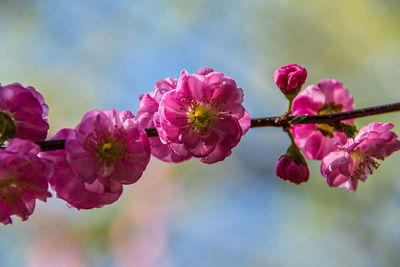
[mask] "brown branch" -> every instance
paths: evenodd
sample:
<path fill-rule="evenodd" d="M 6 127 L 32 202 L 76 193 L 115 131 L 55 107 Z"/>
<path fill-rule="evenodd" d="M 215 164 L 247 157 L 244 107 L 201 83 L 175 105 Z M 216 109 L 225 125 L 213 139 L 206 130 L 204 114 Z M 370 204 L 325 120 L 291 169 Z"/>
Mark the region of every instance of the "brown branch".
<path fill-rule="evenodd" d="M 295 124 L 306 124 L 321 123 L 330 124 L 344 120 L 352 119 L 356 118 L 369 116 L 392 112 L 396 111 L 400 111 L 400 102 L 378 106 L 369 107 L 350 111 L 330 114 L 316 115 L 309 115 L 301 121 Z M 297 116 L 289 116 L 287 120 L 283 117 L 274 116 L 276 117 L 257 118 L 251 120 L 251 127 L 281 127 L 285 125 L 288 121 L 292 120 Z"/>
<path fill-rule="evenodd" d="M 378 106 L 369 107 L 355 110 L 351 111 L 329 114 L 317 115 L 308 115 L 300 121 L 295 123 L 291 122 L 292 120 L 296 120 L 297 116 L 288 116 L 286 115 L 251 119 L 251 128 L 262 127 L 287 127 L 288 124 L 311 124 L 318 123 L 331 124 L 339 122 L 345 120 L 392 112 L 396 111 L 400 111 L 400 102 L 395 103 Z M 64 149 L 65 141 L 63 138 L 58 140 L 53 140 L 38 142 L 37 143 L 41 148 L 42 151 L 47 151 Z M 156 129 L 154 128 L 146 128 L 146 132 L 149 137 L 154 137 L 158 136 Z"/>
<path fill-rule="evenodd" d="M 65 139 L 59 139 L 55 140 L 51 140 L 36 142 L 36 144 L 40 146 L 41 150 L 42 151 L 46 151 L 59 150 L 64 149 L 65 143 Z"/>

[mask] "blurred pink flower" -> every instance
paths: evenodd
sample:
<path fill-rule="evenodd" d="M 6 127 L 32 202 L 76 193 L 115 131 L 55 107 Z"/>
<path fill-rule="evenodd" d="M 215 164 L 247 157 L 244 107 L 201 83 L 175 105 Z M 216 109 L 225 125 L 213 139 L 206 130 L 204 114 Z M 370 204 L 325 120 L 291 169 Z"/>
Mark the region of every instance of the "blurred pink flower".
<path fill-rule="evenodd" d="M 48 107 L 45 103 L 42 95 L 32 87 L 28 87 L 24 88 L 19 82 L 4 86 L 0 86 L 0 115 L 1 137 L 2 141 L 13 137 L 26 139 L 34 141 L 41 141 L 45 140 L 49 126 L 45 118 L 48 114 Z"/>
<path fill-rule="evenodd" d="M 157 81 L 155 84 L 154 91 L 150 93 L 147 93 L 141 96 L 140 100 L 140 104 L 137 113 L 137 117 L 139 125 L 141 130 L 148 127 L 152 127 L 159 126 L 159 121 L 154 120 L 156 115 L 158 119 L 158 112 L 159 104 L 161 100 L 163 95 L 168 92 L 176 89 L 177 80 L 173 78 L 166 78 L 166 79 Z M 153 137 L 149 139 L 151 150 L 152 155 L 164 161 L 169 162 L 180 162 L 191 158 L 191 154 L 187 153 L 185 154 L 179 155 L 169 148 L 167 144 L 162 143 L 159 137 Z M 184 146 L 182 145 L 176 145 L 179 146 Z"/>
<path fill-rule="evenodd" d="M 129 111 L 118 112 L 114 109 L 102 111 L 93 110 L 85 114 L 81 122 L 75 127 L 75 139 L 67 139 L 65 145 L 65 149 L 67 156 L 67 160 L 73 172 L 82 179 L 85 183 L 95 187 L 100 186 L 97 182 L 110 181 L 111 184 L 104 186 L 110 186 L 114 188 L 114 183 L 127 184 L 131 184 L 135 182 L 140 178 L 148 163 L 150 158 L 150 147 L 146 133 L 140 132 L 136 117 Z"/>
<path fill-rule="evenodd" d="M 69 205 L 78 209 L 84 209 L 99 208 L 107 204 L 115 202 L 120 196 L 122 192 L 122 184 L 116 180 L 100 177 L 90 184 L 85 182 L 85 180 L 73 173 L 67 161 L 65 150 L 54 150 L 40 153 L 42 158 L 46 158 L 54 162 L 56 169 L 55 173 L 49 181 L 51 186 L 57 194 L 57 197 L 66 201 Z M 61 139 L 75 139 L 75 131 L 72 129 L 62 129 L 55 134 L 50 140 Z"/>
<path fill-rule="evenodd" d="M 292 115 L 315 114 L 327 114 L 353 110 L 354 106 L 354 100 L 345 87 L 339 81 L 327 79 L 320 82 L 316 85 L 309 86 L 296 97 L 293 102 Z M 336 149 L 336 145 L 346 143 L 347 137 L 345 133 L 336 131 L 333 127 L 327 124 L 309 124 L 305 125 L 293 125 L 292 133 L 298 146 L 302 149 L 307 158 L 320 160 L 325 156 Z M 343 123 L 353 123 L 354 120 L 348 120 Z"/>
<path fill-rule="evenodd" d="M 36 233 L 34 241 L 29 243 L 29 253 L 27 253 L 27 259 L 26 266 L 31 267 L 89 267 L 88 261 L 85 257 L 85 247 L 78 241 L 74 239 L 74 235 L 71 235 L 71 232 L 61 231 L 56 232 L 55 229 L 50 229 L 50 231 L 46 231 L 40 234 Z"/>
<path fill-rule="evenodd" d="M 35 206 L 35 200 L 38 199 L 44 201 L 52 195 L 48 192 L 48 179 L 54 174 L 54 167 L 52 163 L 45 159 L 41 159 L 37 156 L 41 149 L 29 140 L 14 138 L 8 140 L 8 145 L 4 150 L 0 150 L 0 222 L 4 224 L 12 223 L 10 216 L 16 215 L 24 221 L 32 214 Z"/>
<path fill-rule="evenodd" d="M 400 149 L 400 143 L 395 133 L 390 131 L 393 127 L 392 123 L 372 123 L 362 127 L 358 135 L 353 139 L 349 139 L 345 145 L 340 147 L 341 150 L 332 152 L 323 159 L 321 165 L 321 174 L 326 177 L 328 185 L 335 187 L 345 187 L 350 191 L 355 192 L 358 184 L 358 180 L 366 181 L 368 175 L 372 173 L 379 165 L 377 160 L 382 160 L 396 151 Z"/>
<path fill-rule="evenodd" d="M 301 87 L 304 83 L 307 77 L 307 73 L 306 69 L 296 64 L 288 64 L 290 65 L 283 66 L 276 70 L 274 74 L 274 79 L 276 84 L 281 90 L 285 95 L 290 94 L 297 94 Z"/>
<path fill-rule="evenodd" d="M 137 187 L 129 189 L 125 191 L 126 196 L 122 212 L 116 214 L 112 223 L 110 239 L 110 247 L 114 255 L 115 262 L 115 266 L 125 267 L 136 266 L 145 267 L 168 266 L 175 266 L 172 261 L 168 252 L 170 234 L 169 229 L 171 220 L 176 216 L 176 212 L 184 202 L 182 199 L 180 184 L 174 177 L 173 166 L 156 161 L 153 161 L 150 169 L 149 167 L 147 175 L 152 179 L 145 179 L 138 184 Z"/>
<path fill-rule="evenodd" d="M 177 89 L 169 92 L 164 95 L 160 103 L 158 117 L 159 123 L 157 130 L 162 141 L 167 144 L 176 153 L 180 155 L 186 155 L 188 152 L 195 157 L 198 157 L 203 163 L 214 163 L 222 160 L 231 154 L 231 149 L 238 144 L 242 136 L 246 133 L 250 126 L 250 117 L 248 113 L 242 105 L 243 99 L 243 90 L 237 87 L 235 81 L 229 77 L 224 76 L 223 73 L 210 71 L 209 69 L 202 69 L 200 74 L 198 73 L 190 75 L 185 71 L 182 72 L 177 85 Z"/>

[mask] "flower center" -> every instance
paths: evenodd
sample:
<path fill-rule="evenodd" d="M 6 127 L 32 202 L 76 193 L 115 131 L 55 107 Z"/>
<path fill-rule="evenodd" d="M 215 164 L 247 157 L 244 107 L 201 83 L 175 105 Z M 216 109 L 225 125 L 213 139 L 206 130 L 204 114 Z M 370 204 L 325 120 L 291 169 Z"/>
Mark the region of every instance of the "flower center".
<path fill-rule="evenodd" d="M 110 162 L 114 162 L 115 160 L 123 158 L 123 156 L 127 153 L 127 149 L 126 148 L 118 139 L 109 137 L 104 137 L 103 140 L 98 143 L 97 143 L 96 147 L 97 153 L 98 158 L 102 161 Z"/>
<path fill-rule="evenodd" d="M 6 140 L 14 137 L 16 132 L 16 128 L 11 118 L 7 113 L 1 112 L 0 113 L 0 145 L 3 145 Z"/>
<path fill-rule="evenodd" d="M 10 207 L 14 204 L 16 204 L 24 193 L 24 191 L 32 189 L 31 188 L 31 183 L 22 182 L 12 178 L 8 178 L 10 179 L 5 179 L 0 182 L 1 195 L 0 197 L 5 203 L 8 207 Z"/>
<path fill-rule="evenodd" d="M 330 102 L 332 103 L 326 104 L 320 109 L 319 108 L 318 114 L 322 115 L 323 114 L 329 114 L 341 112 L 343 108 L 343 105 L 339 104 L 337 105 L 336 106 L 334 102 Z M 335 130 L 336 129 L 332 126 L 327 124 L 318 124 L 317 126 L 317 130 L 319 130 L 324 136 L 328 136 L 332 138 L 333 138 L 333 133 Z"/>
<path fill-rule="evenodd" d="M 356 167 L 351 177 L 353 179 L 359 179 L 362 177 L 364 177 L 369 174 L 372 174 L 375 169 L 377 169 L 380 165 L 374 158 L 365 154 L 361 153 L 361 152 L 358 148 L 357 150 L 353 152 L 352 156 L 353 162 L 355 162 Z"/>
<path fill-rule="evenodd" d="M 189 121 L 193 126 L 196 130 L 202 129 L 206 131 L 209 126 L 213 120 L 214 116 L 214 113 L 209 109 L 201 105 L 199 105 L 194 108 L 194 109 L 190 111 L 189 116 Z"/>
<path fill-rule="evenodd" d="M 341 112 L 343 108 L 343 105 L 341 104 L 336 105 L 334 104 L 336 103 L 332 102 L 328 104 L 325 104 L 320 110 L 319 108 L 318 114 L 329 114 Z"/>

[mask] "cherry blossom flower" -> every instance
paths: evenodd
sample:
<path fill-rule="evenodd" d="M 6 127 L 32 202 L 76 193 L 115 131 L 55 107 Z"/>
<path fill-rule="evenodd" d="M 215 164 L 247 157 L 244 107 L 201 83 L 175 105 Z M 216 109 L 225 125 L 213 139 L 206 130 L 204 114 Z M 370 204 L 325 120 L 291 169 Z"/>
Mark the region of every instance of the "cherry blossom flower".
<path fill-rule="evenodd" d="M 38 199 L 44 201 L 52 195 L 48 192 L 48 179 L 54 174 L 54 167 L 52 163 L 45 159 L 41 159 L 37 156 L 41 149 L 35 144 L 28 140 L 13 138 L 8 140 L 7 148 L 0 150 L 0 222 L 4 224 L 12 223 L 10 216 L 16 215 L 24 221 L 32 214 L 35 206 L 35 200 Z"/>
<path fill-rule="evenodd" d="M 290 65 L 283 66 L 276 70 L 274 74 L 274 79 L 276 84 L 281 90 L 284 94 L 290 97 L 294 97 L 299 92 L 307 77 L 307 73 L 306 69 L 298 65 L 294 64 L 288 64 Z"/>
<path fill-rule="evenodd" d="M 32 87 L 28 87 L 24 88 L 19 82 L 4 86 L 0 86 L 0 135 L 1 133 L 0 141 L 3 142 L 9 138 L 14 138 L 12 137 L 27 139 L 33 141 L 41 141 L 45 140 L 49 126 L 45 118 L 48 114 L 48 107 L 45 103 L 42 95 Z"/>
<path fill-rule="evenodd" d="M 93 110 L 85 114 L 81 122 L 75 127 L 75 139 L 67 139 L 65 145 L 65 149 L 67 156 L 67 160 L 73 172 L 82 179 L 85 183 L 94 187 L 99 186 L 98 181 L 104 185 L 114 187 L 114 182 L 122 184 L 131 184 L 135 182 L 140 178 L 148 163 L 150 158 L 150 148 L 147 136 L 144 132 L 139 131 L 137 120 L 135 116 L 129 111 L 118 112 L 112 109 L 103 111 Z M 104 184 L 104 181 L 110 181 L 110 184 Z"/>
<path fill-rule="evenodd" d="M 140 98 L 140 104 L 137 113 L 138 122 L 141 129 L 153 127 L 161 128 L 158 111 L 159 104 L 164 94 L 172 90 L 176 90 L 178 80 L 170 77 L 156 82 L 153 92 L 144 94 Z M 192 156 L 189 152 L 185 150 L 183 144 L 176 144 L 170 143 L 169 146 L 162 141 L 159 137 L 153 137 L 149 139 L 152 155 L 166 162 L 180 162 L 191 158 Z M 215 71 L 210 68 L 200 68 L 197 73 L 202 75 L 206 75 Z M 175 150 L 180 151 L 180 155 L 176 153 L 168 146 L 175 147 Z"/>
<path fill-rule="evenodd" d="M 340 150 L 329 153 L 321 162 L 321 173 L 326 179 L 328 184 L 333 187 L 344 187 L 353 192 L 357 190 L 358 180 L 365 181 L 368 175 L 373 173 L 374 169 L 379 167 L 377 160 L 383 160 L 394 152 L 400 149 L 400 142 L 394 132 L 390 131 L 394 125 L 390 123 L 372 123 L 360 129 L 358 136 L 353 139 L 349 139 L 345 145 L 340 147 Z"/>
<path fill-rule="evenodd" d="M 354 106 L 354 101 L 352 97 L 345 87 L 339 81 L 327 79 L 320 82 L 316 85 L 309 86 L 296 97 L 293 102 L 292 115 L 315 114 L 327 114 L 353 110 Z M 307 158 L 320 160 L 325 156 L 336 149 L 336 145 L 346 143 L 347 137 L 345 133 L 337 131 L 335 128 L 327 124 L 308 124 L 304 125 L 293 125 L 292 133 L 298 146 L 302 149 Z M 347 120 L 342 123 L 353 123 L 354 120 Z"/>
<path fill-rule="evenodd" d="M 140 100 L 140 104 L 137 113 L 137 117 L 140 129 L 143 129 L 149 127 L 154 127 L 157 125 L 159 128 L 158 112 L 159 104 L 161 100 L 163 95 L 168 92 L 176 89 L 177 80 L 173 78 L 166 78 L 166 79 L 157 81 L 155 84 L 154 91 L 150 93 L 147 93 L 141 96 Z M 169 162 L 180 162 L 188 159 L 192 156 L 189 152 L 179 155 L 169 148 L 167 144 L 162 143 L 159 137 L 153 137 L 149 139 L 151 150 L 152 155 L 164 161 Z M 184 146 L 179 144 L 175 146 Z M 156 116 L 157 120 L 154 120 Z"/>
<path fill-rule="evenodd" d="M 55 173 L 49 181 L 51 186 L 57 194 L 57 197 L 66 201 L 69 205 L 78 209 L 85 209 L 98 208 L 116 201 L 120 196 L 122 192 L 122 184 L 117 180 L 100 177 L 90 184 L 85 182 L 85 180 L 73 172 L 67 160 L 65 150 L 55 150 L 40 153 L 42 158 L 46 158 L 54 162 L 56 169 Z M 60 130 L 49 140 L 64 139 L 69 140 L 76 139 L 75 132 L 74 130 L 65 128 Z"/>
<path fill-rule="evenodd" d="M 250 117 L 248 113 L 242 105 L 243 99 L 243 91 L 239 87 L 238 89 L 234 80 L 218 72 L 208 72 L 208 69 L 204 69 L 202 74 L 198 73 L 190 75 L 186 71 L 182 71 L 181 75 L 178 81 L 176 90 L 171 90 L 163 96 L 159 106 L 159 112 L 158 116 L 159 124 L 156 128 L 161 140 L 169 146 L 176 153 L 180 155 L 184 155 L 188 152 L 195 157 L 198 157 L 203 163 L 214 163 L 222 160 L 231 154 L 231 149 L 238 144 L 242 136 L 246 133 L 250 126 Z"/>

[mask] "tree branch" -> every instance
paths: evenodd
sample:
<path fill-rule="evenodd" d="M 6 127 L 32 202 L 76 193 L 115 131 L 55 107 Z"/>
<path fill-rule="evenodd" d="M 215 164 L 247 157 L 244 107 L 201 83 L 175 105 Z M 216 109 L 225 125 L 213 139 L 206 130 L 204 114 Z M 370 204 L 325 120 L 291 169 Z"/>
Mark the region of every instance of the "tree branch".
<path fill-rule="evenodd" d="M 290 124 L 312 124 L 316 123 L 331 124 L 345 120 L 392 112 L 400 111 L 400 101 L 395 103 L 389 104 L 364 108 L 351 111 L 330 114 L 316 115 L 308 115 L 304 118 L 297 122 L 293 123 L 292 120 L 296 121 L 299 116 L 288 116 L 286 115 L 251 119 L 251 128 L 262 127 L 286 127 Z M 58 140 L 50 140 L 46 141 L 36 142 L 41 148 L 42 151 L 47 151 L 64 149 L 65 141 L 63 138 Z M 146 128 L 146 132 L 148 137 L 154 137 L 158 136 L 157 130 L 153 127 L 151 128 Z"/>
<path fill-rule="evenodd" d="M 308 116 L 296 124 L 309 124 L 320 123 L 329 124 L 345 120 L 368 116 L 375 115 L 397 111 L 400 111 L 400 102 L 378 106 L 369 107 L 350 111 L 330 114 L 316 115 L 306 115 Z M 275 117 L 257 118 L 251 120 L 251 127 L 283 127 L 287 123 L 294 119 L 297 116 L 289 116 L 286 118 L 283 116 L 273 116 Z"/>

